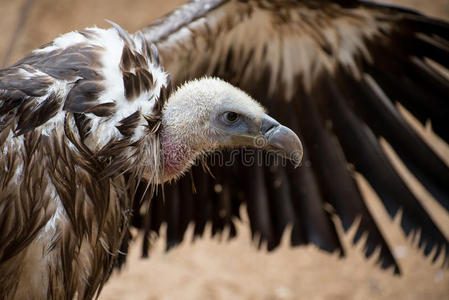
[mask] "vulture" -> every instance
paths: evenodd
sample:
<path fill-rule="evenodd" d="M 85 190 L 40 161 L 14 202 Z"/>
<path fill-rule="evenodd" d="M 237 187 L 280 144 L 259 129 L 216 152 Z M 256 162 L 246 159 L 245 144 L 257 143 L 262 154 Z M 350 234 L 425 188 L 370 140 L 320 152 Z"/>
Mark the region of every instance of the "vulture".
<path fill-rule="evenodd" d="M 97 297 L 114 268 L 125 263 L 133 226 L 144 233 L 143 256 L 147 256 L 153 240 L 165 222 L 167 250 L 182 242 L 188 226 L 193 223 L 195 237 L 201 237 L 207 224 L 211 224 L 213 235 L 228 232 L 231 238 L 237 234 L 235 226 L 242 205 L 246 206 L 253 238 L 259 246 L 271 250 L 278 246 L 286 228 L 291 228 L 289 239 L 292 246 L 313 244 L 326 251 L 345 254 L 336 227 L 337 217 L 345 231 L 356 223 L 355 243 L 363 239 L 365 257 L 377 254 L 377 264 L 400 274 L 400 269 L 391 249 L 366 204 L 355 178 L 358 173 L 372 186 L 392 218 L 400 214 L 400 225 L 406 236 L 413 236 L 424 254 L 442 259 L 445 268 L 449 263 L 449 246 L 447 238 L 394 165 L 385 149 L 386 142 L 410 172 L 432 196 L 442 210 L 449 210 L 449 160 L 435 151 L 405 118 L 406 110 L 447 144 L 449 132 L 446 120 L 449 116 L 449 24 L 405 8 L 359 0 L 197 0 L 188 3 L 133 35 L 113 23 L 110 29 L 89 28 L 65 34 L 44 45 L 13 65 L 0 71 L 0 299 L 88 299 Z"/>
<path fill-rule="evenodd" d="M 151 193 L 155 186 L 177 179 L 192 165 L 197 157 L 203 157 L 206 153 L 223 147 L 256 146 L 292 159 L 297 167 L 302 157 L 302 145 L 296 134 L 267 115 L 262 107 L 244 92 L 217 78 L 206 77 L 186 83 L 170 94 L 170 79 L 160 66 L 157 49 L 149 45 L 142 34 L 130 35 L 116 24 L 109 30 L 91 28 L 61 36 L 7 69 L 1 71 L 1 182 L 1 252 L 0 278 L 2 299 L 65 299 L 94 297 L 112 270 L 129 225 L 135 200 L 140 201 L 139 186 L 144 182 L 145 192 Z"/>

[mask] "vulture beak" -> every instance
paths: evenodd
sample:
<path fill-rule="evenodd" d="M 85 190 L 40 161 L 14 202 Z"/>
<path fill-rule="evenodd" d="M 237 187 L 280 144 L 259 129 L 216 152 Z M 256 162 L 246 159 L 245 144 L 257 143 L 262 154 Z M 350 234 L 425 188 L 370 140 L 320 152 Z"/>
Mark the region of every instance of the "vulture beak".
<path fill-rule="evenodd" d="M 287 127 L 282 125 L 274 119 L 265 114 L 262 118 L 259 134 L 260 134 L 255 140 L 255 146 L 277 154 L 292 161 L 297 168 L 300 164 L 303 156 L 303 148 L 300 140 L 296 134 L 292 130 Z"/>

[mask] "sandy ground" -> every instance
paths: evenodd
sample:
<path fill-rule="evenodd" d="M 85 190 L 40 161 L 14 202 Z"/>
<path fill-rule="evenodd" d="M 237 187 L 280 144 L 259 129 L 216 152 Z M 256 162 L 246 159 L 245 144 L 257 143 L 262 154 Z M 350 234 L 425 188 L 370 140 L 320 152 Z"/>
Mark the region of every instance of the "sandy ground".
<path fill-rule="evenodd" d="M 367 261 L 360 252 L 362 245 L 351 246 L 352 232 L 342 236 L 348 256 L 344 259 L 322 252 L 312 246 L 292 249 L 286 245 L 270 253 L 257 251 L 251 243 L 247 219 L 239 227 L 239 238 L 229 242 L 221 242 L 217 239 L 205 238 L 194 243 L 186 243 L 168 253 L 164 253 L 162 241 L 158 242 L 151 254 L 151 259 L 139 259 L 140 240 L 131 248 L 129 262 L 120 274 L 115 273 L 102 292 L 100 300 L 125 299 L 291 299 L 449 299 L 449 272 L 440 268 L 423 257 L 410 240 L 406 239 L 395 222 L 390 220 L 376 197 L 364 180 L 360 178 L 359 182 L 362 189 L 368 196 L 368 204 L 392 246 L 405 275 L 399 277 L 393 276 L 391 271 L 381 271 L 375 264 L 375 257 Z M 31 50 L 63 33 L 95 24 L 101 27 L 108 26 L 104 19 L 113 20 L 131 32 L 149 23 L 180 4 L 183 0 L 144 1 L 108 0 L 85 1 L 77 0 L 52 1 L 48 0 L 0 0 L 0 66 L 10 64 Z M 449 0 L 396 0 L 395 3 L 409 5 L 441 18 L 449 19 Z M 445 233 L 449 237 L 449 216 L 430 200 L 428 195 L 417 183 L 410 179 L 413 189 L 432 213 Z M 430 134 L 420 130 L 443 157 L 449 159 L 449 149 Z M 28 4 L 28 15 L 21 31 L 17 31 L 20 12 Z M 404 177 L 411 177 L 407 172 L 403 170 Z M 11 51 L 7 50 L 15 38 Z M 403 168 L 398 162 L 397 168 Z"/>

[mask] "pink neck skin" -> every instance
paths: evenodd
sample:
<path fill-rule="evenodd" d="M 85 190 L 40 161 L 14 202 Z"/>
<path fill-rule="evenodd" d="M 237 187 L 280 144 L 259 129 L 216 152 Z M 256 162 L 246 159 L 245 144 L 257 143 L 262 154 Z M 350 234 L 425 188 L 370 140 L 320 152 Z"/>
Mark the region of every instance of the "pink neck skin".
<path fill-rule="evenodd" d="M 164 180 L 166 181 L 175 178 L 182 173 L 189 164 L 194 158 L 195 155 L 195 151 L 187 146 L 184 142 L 171 136 L 163 131 L 161 134 L 161 149 L 163 154 L 164 168 Z"/>

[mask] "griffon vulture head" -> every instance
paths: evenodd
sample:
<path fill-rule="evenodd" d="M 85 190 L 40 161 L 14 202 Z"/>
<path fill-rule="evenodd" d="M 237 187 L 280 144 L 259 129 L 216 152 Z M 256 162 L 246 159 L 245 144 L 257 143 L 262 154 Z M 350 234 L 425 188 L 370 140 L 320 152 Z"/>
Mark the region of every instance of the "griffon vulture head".
<path fill-rule="evenodd" d="M 219 79 L 206 78 L 186 83 L 169 98 L 162 111 L 161 138 L 161 144 L 164 161 L 163 167 L 164 181 L 179 177 L 193 162 L 198 155 L 204 152 L 226 147 L 235 147 L 244 146 L 266 148 L 264 149 L 275 151 L 298 164 L 302 157 L 302 147 L 300 141 L 294 132 L 267 115 L 262 107 L 244 92 Z"/>

